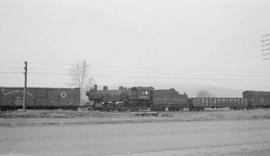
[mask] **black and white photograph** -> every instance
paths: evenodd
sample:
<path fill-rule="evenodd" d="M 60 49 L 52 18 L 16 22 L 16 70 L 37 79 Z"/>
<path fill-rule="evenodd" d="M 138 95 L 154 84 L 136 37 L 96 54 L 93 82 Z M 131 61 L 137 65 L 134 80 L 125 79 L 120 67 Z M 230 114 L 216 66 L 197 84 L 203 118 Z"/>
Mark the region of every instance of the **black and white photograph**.
<path fill-rule="evenodd" d="M 0 0 L 0 156 L 270 156 L 270 0 L 264 0 Z"/>

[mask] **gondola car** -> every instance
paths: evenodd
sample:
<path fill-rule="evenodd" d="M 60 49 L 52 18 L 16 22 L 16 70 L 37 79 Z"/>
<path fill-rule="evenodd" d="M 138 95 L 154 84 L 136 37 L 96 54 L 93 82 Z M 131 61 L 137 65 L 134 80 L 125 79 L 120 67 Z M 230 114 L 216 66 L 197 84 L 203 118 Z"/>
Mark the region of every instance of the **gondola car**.
<path fill-rule="evenodd" d="M 242 109 L 247 108 L 247 99 L 243 98 L 222 98 L 212 97 L 209 97 L 205 98 L 191 98 L 190 101 L 190 109 L 193 110 L 204 110 L 204 108 L 221 108 L 228 107 L 231 109 Z"/>

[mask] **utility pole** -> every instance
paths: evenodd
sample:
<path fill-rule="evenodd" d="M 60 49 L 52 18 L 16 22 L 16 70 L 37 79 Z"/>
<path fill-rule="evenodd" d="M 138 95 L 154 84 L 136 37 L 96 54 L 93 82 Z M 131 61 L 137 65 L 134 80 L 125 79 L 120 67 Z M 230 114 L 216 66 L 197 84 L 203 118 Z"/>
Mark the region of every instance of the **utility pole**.
<path fill-rule="evenodd" d="M 24 69 L 24 87 L 23 102 L 23 111 L 26 111 L 26 105 L 27 91 L 27 67 L 28 69 L 27 65 L 27 61 L 25 61 L 24 64 L 25 64 Z"/>

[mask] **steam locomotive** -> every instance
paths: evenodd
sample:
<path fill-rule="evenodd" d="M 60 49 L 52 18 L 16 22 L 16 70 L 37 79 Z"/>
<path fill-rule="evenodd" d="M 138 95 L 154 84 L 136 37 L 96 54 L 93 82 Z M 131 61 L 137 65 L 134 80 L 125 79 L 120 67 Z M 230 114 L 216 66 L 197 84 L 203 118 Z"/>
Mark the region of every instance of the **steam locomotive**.
<path fill-rule="evenodd" d="M 117 90 L 109 90 L 107 86 L 103 86 L 103 90 L 98 90 L 95 84 L 93 89 L 92 87 L 86 94 L 88 96 L 89 102 L 94 110 L 109 111 L 115 111 L 113 110 L 124 111 L 148 110 L 161 111 L 168 110 L 168 111 L 191 110 L 203 110 L 206 108 L 219 108 L 228 107 L 231 109 L 241 109 L 264 108 L 270 108 L 270 92 L 243 91 L 243 98 L 229 97 L 231 98 L 217 97 L 205 97 L 201 98 L 195 97 L 189 98 L 185 92 L 181 94 L 171 87 L 171 89 L 157 90 L 152 87 L 137 87 L 127 88 L 121 87 Z"/>
<path fill-rule="evenodd" d="M 167 109 L 171 111 L 175 111 L 183 109 L 188 108 L 188 97 L 185 93 L 181 94 L 172 88 L 167 90 L 156 90 L 152 87 L 140 87 L 142 86 L 137 87 L 127 88 L 121 87 L 117 90 L 109 90 L 107 86 L 103 86 L 103 90 L 97 90 L 97 85 L 94 85 L 94 88 L 90 89 L 86 94 L 94 110 L 112 111 L 115 110 L 121 111 L 132 110 L 163 110 Z"/>

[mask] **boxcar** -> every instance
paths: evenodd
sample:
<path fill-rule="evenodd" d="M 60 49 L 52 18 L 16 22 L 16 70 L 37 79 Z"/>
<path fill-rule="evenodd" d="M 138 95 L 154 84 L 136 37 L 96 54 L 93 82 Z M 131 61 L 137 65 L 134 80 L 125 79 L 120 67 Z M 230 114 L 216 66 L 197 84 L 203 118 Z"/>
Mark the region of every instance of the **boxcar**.
<path fill-rule="evenodd" d="M 188 96 L 185 94 L 180 94 L 176 91 L 174 89 L 170 89 L 168 90 L 153 90 L 152 93 L 153 106 L 152 107 L 153 110 L 163 110 L 167 109 L 173 111 L 179 110 L 181 109 L 188 108 Z"/>
<path fill-rule="evenodd" d="M 26 104 L 26 108 L 29 109 L 55 109 L 59 108 L 66 109 L 74 109 L 78 107 L 80 103 L 80 89 L 78 88 L 27 88 Z M 0 102 L 0 106 L 1 110 L 22 108 L 23 102 L 23 88 L 15 87 L 1 87 L 0 92 L 1 101 Z"/>
<path fill-rule="evenodd" d="M 247 99 L 243 98 L 216 98 L 211 97 L 207 98 L 191 98 L 191 103 L 192 108 L 191 109 L 199 110 L 203 110 L 205 108 L 219 108 L 228 107 L 232 109 L 242 109 L 247 107 Z"/>
<path fill-rule="evenodd" d="M 243 94 L 243 98 L 246 98 L 247 99 L 248 107 L 251 108 L 270 108 L 270 92 L 256 91 L 244 91 Z"/>

